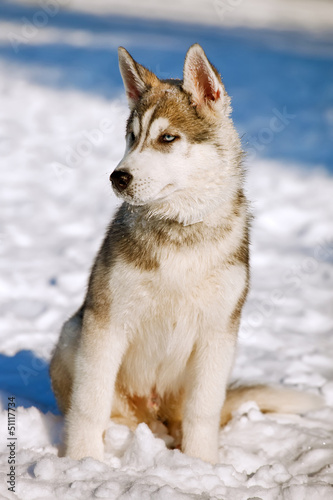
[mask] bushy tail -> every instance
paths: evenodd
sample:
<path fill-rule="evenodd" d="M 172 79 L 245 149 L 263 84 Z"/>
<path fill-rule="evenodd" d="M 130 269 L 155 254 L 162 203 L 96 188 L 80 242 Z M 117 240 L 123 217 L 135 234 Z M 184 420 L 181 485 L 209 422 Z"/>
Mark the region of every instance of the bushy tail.
<path fill-rule="evenodd" d="M 240 407 L 244 403 L 248 401 L 255 401 L 262 412 L 291 413 L 300 414 L 312 410 L 318 409 L 324 405 L 324 400 L 319 396 L 290 389 L 261 385 L 245 386 L 228 389 L 225 402 L 221 414 L 221 426 L 225 425 L 232 417 L 232 413 Z"/>

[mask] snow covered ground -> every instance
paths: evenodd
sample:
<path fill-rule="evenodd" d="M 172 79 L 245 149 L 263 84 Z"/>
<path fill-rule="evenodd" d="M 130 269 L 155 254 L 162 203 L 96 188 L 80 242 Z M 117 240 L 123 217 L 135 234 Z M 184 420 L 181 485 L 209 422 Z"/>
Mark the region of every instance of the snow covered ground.
<path fill-rule="evenodd" d="M 332 39 L 306 33 L 232 30 L 88 14 L 72 11 L 61 11 L 15 48 L 13 34 L 24 36 L 24 18 L 32 20 L 39 8 L 26 1 L 24 7 L 4 1 L 0 7 L 0 170 L 0 311 L 0 385 L 1 393 L 0 432 L 0 498 L 29 500 L 74 499 L 145 499 L 294 500 L 333 499 L 333 227 L 333 156 L 332 151 L 333 129 Z M 57 410 L 48 376 L 48 361 L 63 321 L 81 303 L 91 263 L 117 202 L 111 191 L 108 178 L 124 149 L 123 131 L 127 113 L 116 62 L 116 47 L 121 44 L 161 76 L 180 76 L 184 53 L 192 42 L 199 41 L 221 71 L 234 103 L 235 119 L 249 153 L 247 190 L 255 216 L 252 233 L 252 288 L 243 318 L 233 380 L 277 383 L 324 395 L 326 407 L 303 416 L 261 414 L 253 402 L 243 406 L 220 434 L 220 464 L 215 467 L 166 448 L 162 433 L 158 439 L 142 424 L 134 434 L 125 427 L 112 424 L 107 432 L 105 464 L 87 458 L 80 463 L 59 457 L 64 420 Z M 16 397 L 16 495 L 8 490 L 7 406 L 9 395 Z"/>

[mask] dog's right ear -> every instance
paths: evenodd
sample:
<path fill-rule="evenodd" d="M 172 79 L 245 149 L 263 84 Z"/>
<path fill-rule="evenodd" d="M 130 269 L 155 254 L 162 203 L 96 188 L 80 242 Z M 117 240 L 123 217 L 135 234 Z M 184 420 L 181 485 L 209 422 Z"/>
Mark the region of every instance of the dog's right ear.
<path fill-rule="evenodd" d="M 118 50 L 120 72 L 122 77 L 128 101 L 130 109 L 133 109 L 145 91 L 150 88 L 157 85 L 159 81 L 156 75 L 135 61 L 124 47 L 119 47 Z"/>

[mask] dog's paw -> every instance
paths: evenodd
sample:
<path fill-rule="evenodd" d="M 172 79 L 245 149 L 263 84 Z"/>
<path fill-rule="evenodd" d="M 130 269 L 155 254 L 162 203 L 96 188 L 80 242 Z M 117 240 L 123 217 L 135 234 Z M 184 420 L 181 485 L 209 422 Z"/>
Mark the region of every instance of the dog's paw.
<path fill-rule="evenodd" d="M 199 458 L 204 461 L 210 463 L 214 465 L 218 463 L 218 452 L 214 450 L 196 449 L 194 450 L 184 450 L 185 454 L 194 458 Z"/>
<path fill-rule="evenodd" d="M 218 463 L 218 441 L 219 423 L 218 419 L 214 416 L 210 418 L 194 417 L 183 420 L 183 429 L 182 450 L 185 454 L 195 458 L 199 458 L 204 461 L 214 464 Z"/>
<path fill-rule="evenodd" d="M 101 430 L 87 425 L 85 426 L 77 426 L 75 429 L 71 428 L 67 438 L 66 447 L 66 456 L 76 460 L 88 457 L 101 461 L 103 461 L 104 453 L 104 444 Z"/>
<path fill-rule="evenodd" d="M 75 460 L 79 460 L 83 458 L 89 457 L 103 462 L 104 453 L 104 449 L 103 442 L 101 439 L 100 442 L 88 443 L 83 443 L 82 441 L 78 443 L 68 443 L 66 450 L 66 456 L 67 456 Z"/>
<path fill-rule="evenodd" d="M 214 442 L 208 447 L 205 442 L 197 443 L 193 442 L 182 446 L 182 450 L 185 454 L 194 458 L 199 458 L 204 461 L 209 463 L 214 464 L 218 463 L 218 450 L 217 446 Z"/>

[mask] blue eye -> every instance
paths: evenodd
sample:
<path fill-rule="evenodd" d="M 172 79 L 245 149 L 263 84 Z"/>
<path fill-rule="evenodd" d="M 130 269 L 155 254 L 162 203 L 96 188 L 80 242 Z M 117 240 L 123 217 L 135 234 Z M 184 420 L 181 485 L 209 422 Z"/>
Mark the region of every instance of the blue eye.
<path fill-rule="evenodd" d="M 161 142 L 168 143 L 173 142 L 174 140 L 179 138 L 180 137 L 169 134 L 163 134 L 160 138 Z"/>

